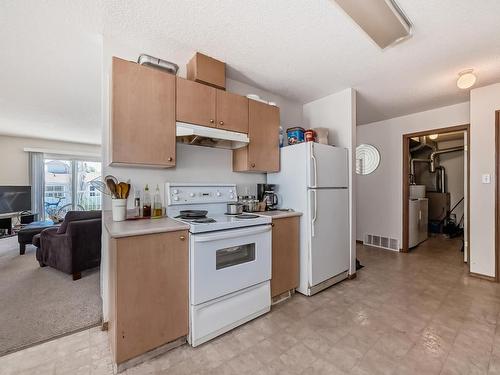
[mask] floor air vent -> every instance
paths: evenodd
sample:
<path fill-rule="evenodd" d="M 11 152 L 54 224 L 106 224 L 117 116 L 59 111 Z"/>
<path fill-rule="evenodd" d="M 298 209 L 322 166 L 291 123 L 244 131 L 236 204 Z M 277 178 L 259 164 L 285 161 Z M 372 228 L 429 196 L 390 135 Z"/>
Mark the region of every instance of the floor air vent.
<path fill-rule="evenodd" d="M 400 247 L 399 246 L 399 240 L 397 239 L 384 236 L 375 235 L 371 234 L 365 234 L 364 240 L 363 244 L 371 246 L 378 247 L 395 251 L 399 251 Z"/>

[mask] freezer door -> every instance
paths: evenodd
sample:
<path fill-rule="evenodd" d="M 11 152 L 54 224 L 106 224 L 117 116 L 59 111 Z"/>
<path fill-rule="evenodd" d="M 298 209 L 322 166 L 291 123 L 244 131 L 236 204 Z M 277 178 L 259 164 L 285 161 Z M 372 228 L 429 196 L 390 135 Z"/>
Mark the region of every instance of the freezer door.
<path fill-rule="evenodd" d="M 348 150 L 344 148 L 335 147 L 312 142 L 308 142 L 307 156 L 308 162 L 308 188 L 327 187 L 348 187 Z"/>
<path fill-rule="evenodd" d="M 316 285 L 349 269 L 350 254 L 349 243 L 349 230 L 348 189 L 343 189 L 311 189 L 308 191 L 309 195 L 309 203 L 308 222 L 310 237 L 310 268 L 309 283 L 311 287 Z"/>

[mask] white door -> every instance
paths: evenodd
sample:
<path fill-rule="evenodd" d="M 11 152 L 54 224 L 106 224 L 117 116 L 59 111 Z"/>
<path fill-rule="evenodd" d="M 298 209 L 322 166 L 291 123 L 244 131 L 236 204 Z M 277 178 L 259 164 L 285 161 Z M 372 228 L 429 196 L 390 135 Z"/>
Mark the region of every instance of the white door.
<path fill-rule="evenodd" d="M 319 187 L 348 187 L 348 154 L 347 149 L 325 145 L 313 142 L 308 142 L 308 156 L 309 160 L 308 167 L 308 177 L 309 175 L 308 187 L 314 188 Z"/>
<path fill-rule="evenodd" d="M 309 222 L 311 238 L 310 255 L 310 267 L 311 271 L 309 280 L 310 286 L 314 286 L 349 269 L 350 254 L 349 243 L 349 228 L 348 189 L 309 189 L 310 203 L 310 222 Z"/>

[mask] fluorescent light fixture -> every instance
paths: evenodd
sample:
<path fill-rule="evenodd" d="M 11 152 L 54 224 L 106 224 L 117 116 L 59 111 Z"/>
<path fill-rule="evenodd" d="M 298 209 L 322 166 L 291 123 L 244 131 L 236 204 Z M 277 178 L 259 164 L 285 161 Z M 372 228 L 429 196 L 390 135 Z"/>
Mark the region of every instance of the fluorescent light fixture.
<path fill-rule="evenodd" d="M 436 140 L 438 138 L 438 134 L 431 134 L 433 135 L 429 135 L 429 139 L 434 140 Z"/>
<path fill-rule="evenodd" d="M 336 3 L 355 21 L 381 49 L 386 48 L 404 40 L 411 36 L 412 26 L 408 19 L 394 0 L 363 0 L 359 1 L 349 0 L 330 0 Z"/>
<path fill-rule="evenodd" d="M 473 69 L 469 69 L 459 73 L 459 77 L 457 80 L 457 87 L 461 89 L 467 89 L 471 87 L 475 84 L 477 78 L 476 77 L 473 73 Z"/>

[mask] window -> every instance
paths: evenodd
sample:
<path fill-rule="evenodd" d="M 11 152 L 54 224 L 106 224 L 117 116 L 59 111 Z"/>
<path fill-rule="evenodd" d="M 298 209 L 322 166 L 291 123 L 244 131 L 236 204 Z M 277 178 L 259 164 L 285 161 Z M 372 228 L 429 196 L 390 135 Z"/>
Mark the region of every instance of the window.
<path fill-rule="evenodd" d="M 76 160 L 51 159 L 45 158 L 44 163 L 45 167 L 44 180 L 45 193 L 44 194 L 44 211 L 45 217 L 63 216 L 65 211 L 74 210 L 101 210 L 101 193 L 93 187 L 90 183 L 93 179 L 98 179 L 101 175 L 101 163 L 92 161 Z"/>

